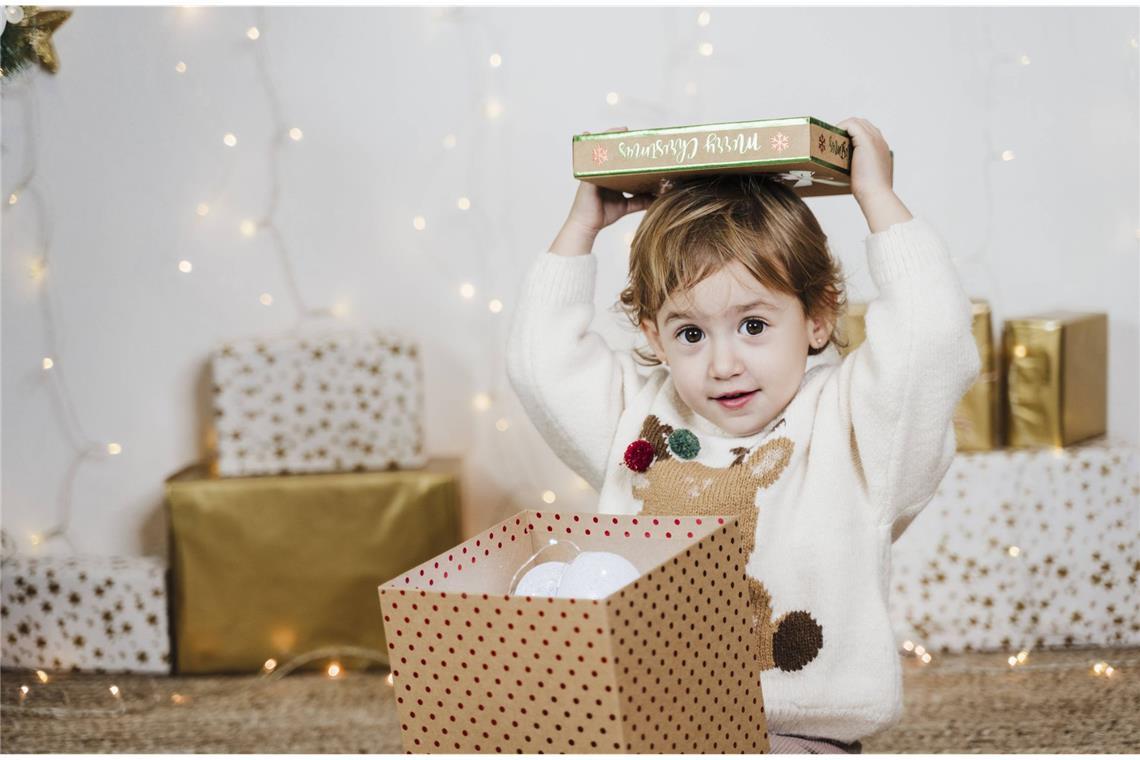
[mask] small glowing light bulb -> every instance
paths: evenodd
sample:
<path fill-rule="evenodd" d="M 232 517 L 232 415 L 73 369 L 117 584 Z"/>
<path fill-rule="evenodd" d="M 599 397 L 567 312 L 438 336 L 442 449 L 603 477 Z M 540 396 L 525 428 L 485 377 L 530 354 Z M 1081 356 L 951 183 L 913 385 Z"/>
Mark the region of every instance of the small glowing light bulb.
<path fill-rule="evenodd" d="M 413 220 L 413 226 L 416 230 L 421 231 L 426 228 L 426 219 L 422 216 L 416 216 Z"/>
<path fill-rule="evenodd" d="M 554 503 L 556 500 L 556 494 L 550 490 L 545 490 L 542 495 L 542 499 L 545 503 L 550 504 Z"/>
<path fill-rule="evenodd" d="M 15 193 L 9 194 L 8 203 L 10 205 L 14 205 L 18 202 L 19 196 Z"/>
<path fill-rule="evenodd" d="M 703 27 L 709 25 L 711 19 L 709 11 L 703 11 L 698 14 L 697 21 L 698 25 Z"/>
<path fill-rule="evenodd" d="M 179 693 L 175 693 L 171 695 L 171 699 L 172 703 L 177 704 L 183 704 L 188 701 L 187 697 Z"/>
<path fill-rule="evenodd" d="M 698 51 L 700 55 L 708 57 L 713 54 L 713 45 L 708 42 L 702 42 L 698 47 Z"/>
<path fill-rule="evenodd" d="M 1024 358 L 1027 354 L 1027 349 L 1025 345 L 1018 344 L 1013 347 L 1013 353 L 1016 357 L 1020 358 Z"/>
<path fill-rule="evenodd" d="M 457 200 L 457 207 L 461 210 L 469 210 L 471 206 L 470 199 L 465 196 L 461 197 Z"/>
<path fill-rule="evenodd" d="M 1019 61 L 1021 65 L 1029 65 L 1031 61 L 1030 60 L 1029 56 L 1025 55 L 1021 55 Z"/>
<path fill-rule="evenodd" d="M 496 421 L 495 425 L 496 429 L 500 432 L 504 432 L 508 430 L 510 426 L 510 422 L 505 418 L 501 418 Z"/>
<path fill-rule="evenodd" d="M 272 672 L 277 666 L 277 662 L 274 658 L 270 658 L 265 661 L 263 666 L 263 670 L 267 672 Z"/>
<path fill-rule="evenodd" d="M 303 132 L 299 127 L 294 127 L 289 130 L 289 136 L 292 140 L 296 141 L 300 141 L 303 137 Z"/>
<path fill-rule="evenodd" d="M 176 63 L 174 68 L 177 73 L 184 73 L 187 71 L 187 67 L 186 62 L 180 61 Z"/>
<path fill-rule="evenodd" d="M 341 669 L 340 665 L 336 663 L 333 663 L 328 666 L 327 673 L 330 678 L 337 678 L 341 673 Z"/>
<path fill-rule="evenodd" d="M 1006 149 L 1001 153 L 1001 157 L 1003 161 L 1009 161 L 1014 160 L 1015 156 L 1014 151 Z"/>
<path fill-rule="evenodd" d="M 1018 663 L 1017 657 L 1013 656 L 1010 656 L 1007 661 L 1011 668 L 1015 667 Z"/>
<path fill-rule="evenodd" d="M 496 314 L 501 312 L 504 307 L 502 301 L 498 299 L 492 299 L 488 304 L 489 311 Z"/>
<path fill-rule="evenodd" d="M 232 133 L 226 133 L 223 138 L 224 144 L 228 147 L 232 147 L 236 146 L 237 142 L 236 136 Z"/>
<path fill-rule="evenodd" d="M 478 411 L 485 411 L 491 407 L 491 399 L 489 395 L 485 393 L 478 393 L 473 398 L 473 407 Z"/>
<path fill-rule="evenodd" d="M 491 67 L 496 68 L 500 67 L 502 64 L 502 59 L 501 54 L 495 53 L 490 56 L 489 61 Z"/>
<path fill-rule="evenodd" d="M 205 202 L 197 204 L 196 211 L 197 215 L 204 217 L 209 214 L 209 206 Z"/>
<path fill-rule="evenodd" d="M 259 301 L 262 305 L 267 306 L 272 305 L 273 301 L 273 296 L 269 293 L 262 293 L 259 297 Z"/>
<path fill-rule="evenodd" d="M 34 533 L 29 536 L 29 541 L 33 546 L 37 546 L 41 543 L 43 539 L 41 535 L 36 533 Z"/>
<path fill-rule="evenodd" d="M 257 40 L 260 36 L 260 32 L 258 28 L 254 26 L 249 28 L 246 33 L 246 36 L 251 40 Z"/>
<path fill-rule="evenodd" d="M 243 220 L 240 225 L 240 231 L 243 236 L 248 238 L 255 236 L 257 229 L 257 224 L 251 220 Z"/>
<path fill-rule="evenodd" d="M 451 149 L 455 148 L 457 143 L 457 137 L 453 134 L 447 134 L 443 139 L 442 143 L 445 149 Z"/>
<path fill-rule="evenodd" d="M 48 683 L 49 679 L 48 675 L 45 671 L 41 670 L 36 670 L 36 674 L 41 683 Z"/>
<path fill-rule="evenodd" d="M 924 653 L 921 658 L 923 663 L 928 664 L 931 662 L 932 658 L 930 654 L 928 653 Z"/>
<path fill-rule="evenodd" d="M 119 687 L 116 685 L 112 684 L 109 688 L 110 693 L 117 699 L 120 698 L 121 694 Z"/>
<path fill-rule="evenodd" d="M 484 113 L 487 119 L 498 119 L 502 114 L 504 109 L 500 101 L 494 98 L 490 98 L 486 103 L 484 107 Z"/>
<path fill-rule="evenodd" d="M 907 640 L 902 645 L 904 649 L 909 652 L 914 650 L 915 644 L 909 640 Z"/>
<path fill-rule="evenodd" d="M 19 698 L 22 703 L 25 700 L 31 689 L 26 685 L 21 685 L 19 689 Z"/>
<path fill-rule="evenodd" d="M 191 262 L 187 260 L 181 260 L 178 265 L 179 270 L 183 273 L 188 273 L 192 272 L 193 267 Z"/>
<path fill-rule="evenodd" d="M 54 366 L 54 362 L 52 358 L 48 357 L 44 357 L 42 361 L 42 368 L 45 370 L 50 370 Z"/>
<path fill-rule="evenodd" d="M 107 444 L 106 449 L 108 454 L 113 456 L 122 453 L 122 447 L 117 443 L 113 442 Z"/>
<path fill-rule="evenodd" d="M 607 104 L 612 105 L 616 105 L 620 101 L 620 97 L 618 93 L 612 91 L 606 94 L 606 100 Z"/>
<path fill-rule="evenodd" d="M 1008 554 L 1013 557 L 1019 557 L 1021 549 L 1017 546 L 1010 546 L 1008 549 Z"/>
<path fill-rule="evenodd" d="M 471 299 L 475 294 L 475 287 L 470 283 L 463 283 L 459 289 L 460 295 L 465 299 Z"/>
<path fill-rule="evenodd" d="M 1018 653 L 1017 658 L 1018 662 L 1023 664 L 1027 660 L 1028 656 L 1028 651 L 1023 650 Z"/>
<path fill-rule="evenodd" d="M 1107 666 L 1105 662 L 1101 661 L 1096 663 L 1093 668 L 1095 673 L 1100 674 L 1104 671 Z"/>
<path fill-rule="evenodd" d="M 47 265 L 45 261 L 41 256 L 30 261 L 28 268 L 29 277 L 36 282 L 42 281 L 46 275 L 47 271 Z"/>
<path fill-rule="evenodd" d="M 1114 672 L 1114 668 L 1110 665 L 1108 665 L 1105 669 L 1105 675 L 1109 677 L 1111 677 L 1115 671 Z"/>
<path fill-rule="evenodd" d="M 922 655 L 926 653 L 926 649 L 920 645 L 915 647 L 915 654 L 921 657 Z"/>
<path fill-rule="evenodd" d="M 386 678 L 386 681 L 389 686 L 394 686 L 394 676 L 392 672 L 389 672 L 389 673 Z"/>

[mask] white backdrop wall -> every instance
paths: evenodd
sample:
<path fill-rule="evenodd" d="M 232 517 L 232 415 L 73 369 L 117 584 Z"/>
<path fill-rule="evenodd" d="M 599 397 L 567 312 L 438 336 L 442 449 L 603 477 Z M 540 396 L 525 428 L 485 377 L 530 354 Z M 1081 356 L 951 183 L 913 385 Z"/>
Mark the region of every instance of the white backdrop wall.
<path fill-rule="evenodd" d="M 48 227 L 38 232 L 30 203 L 3 206 L 3 527 L 28 551 L 30 536 L 59 522 L 67 471 L 75 458 L 42 359 L 49 351 L 49 313 L 55 325 L 55 360 L 78 424 L 92 440 L 120 443 L 122 454 L 82 459 L 74 479 L 69 536 L 76 552 L 165 553 L 162 479 L 203 455 L 209 418 L 206 354 L 225 339 L 283 333 L 297 320 L 280 259 L 268 235 L 242 236 L 240 221 L 259 218 L 268 206 L 273 119 L 252 46 L 261 45 L 287 121 L 305 134 L 281 152 L 279 222 L 304 298 L 313 306 L 346 306 L 346 325 L 381 326 L 421 340 L 426 365 L 427 449 L 434 456 L 462 456 L 467 532 L 524 508 L 543 508 L 542 492 L 554 491 L 558 508 L 588 510 L 595 496 L 550 453 L 522 413 L 505 380 L 502 352 L 516 288 L 528 262 L 551 242 L 577 188 L 569 169 L 571 134 L 621 125 L 638 128 L 797 115 L 867 117 L 882 129 L 896 154 L 896 190 L 913 212 L 931 220 L 949 244 L 970 294 L 990 299 L 997 319 L 1047 309 L 1104 310 L 1110 314 L 1110 435 L 1135 445 L 1138 439 L 1138 32 L 1136 9 L 712 8 L 707 26 L 698 25 L 699 8 L 265 9 L 257 42 L 247 39 L 255 8 L 82 8 L 55 34 L 62 70 L 3 84 L 4 198 L 34 164 Z M 865 222 L 850 197 L 809 200 L 848 274 L 852 301 L 874 296 L 864 261 Z M 610 307 L 623 283 L 626 250 L 640 213 L 601 234 L 597 327 L 617 347 L 635 338 Z M 39 283 L 27 274 L 45 233 L 50 240 L 47 276 Z M 477 393 L 490 394 L 490 410 L 472 408 Z M 56 539 L 36 551 L 72 551 Z M 476 286 L 470 301 L 458 295 L 464 281 Z M 493 297 L 506 306 L 498 315 L 486 308 Z M 23 129 L 34 112 L 34 145 Z"/>

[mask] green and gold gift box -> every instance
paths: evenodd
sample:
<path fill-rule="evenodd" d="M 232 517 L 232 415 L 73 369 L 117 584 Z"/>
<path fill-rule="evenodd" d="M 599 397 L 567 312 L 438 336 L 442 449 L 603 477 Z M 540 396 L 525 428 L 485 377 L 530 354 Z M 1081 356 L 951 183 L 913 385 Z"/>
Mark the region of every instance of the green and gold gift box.
<path fill-rule="evenodd" d="M 667 189 L 674 181 L 708 174 L 775 174 L 802 196 L 850 194 L 851 136 L 844 130 L 812 117 L 787 118 L 575 135 L 572 139 L 572 163 L 575 178 L 609 189 L 633 193 L 657 193 Z"/>
<path fill-rule="evenodd" d="M 1000 392 L 994 345 L 991 308 L 986 301 L 972 298 L 972 329 L 981 360 L 980 376 L 963 397 L 955 411 L 953 419 L 958 451 L 968 452 L 992 450 L 1001 446 L 999 402 Z M 849 304 L 844 320 L 841 333 L 849 344 L 840 351 L 845 354 L 849 353 L 865 340 L 865 317 L 868 303 Z"/>
<path fill-rule="evenodd" d="M 1006 391 L 1003 412 L 1009 446 L 1018 448 L 1063 447 L 1104 434 L 1107 427 L 1107 374 L 1108 328 L 1107 315 L 1102 313 L 1055 312 L 1046 314 L 1007 320 L 1004 325 L 1002 345 Z"/>
<path fill-rule="evenodd" d="M 292 658 L 324 648 L 360 648 L 387 655 L 383 624 L 375 598 L 377 586 L 457 544 L 460 539 L 461 525 L 457 461 L 438 460 L 419 470 L 216 478 L 202 464 L 186 468 L 166 481 L 166 498 L 171 535 L 172 621 L 176 673 L 258 672 L 270 658 L 283 665 Z M 367 665 L 347 657 L 340 660 L 346 666 Z"/>

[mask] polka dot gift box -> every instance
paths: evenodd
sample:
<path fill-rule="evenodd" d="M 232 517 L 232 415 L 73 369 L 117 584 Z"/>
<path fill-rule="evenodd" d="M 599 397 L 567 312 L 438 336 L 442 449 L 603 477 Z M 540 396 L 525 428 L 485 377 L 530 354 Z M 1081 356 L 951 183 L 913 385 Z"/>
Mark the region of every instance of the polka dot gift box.
<path fill-rule="evenodd" d="M 758 663 L 749 634 L 750 614 L 742 546 L 734 518 L 625 516 L 524 511 L 379 587 L 379 594 L 404 747 L 408 752 L 517 753 L 767 753 L 769 746 Z M 513 577 L 552 539 L 571 542 L 582 551 L 617 553 L 634 564 L 640 576 L 600 600 L 509 594 Z"/>

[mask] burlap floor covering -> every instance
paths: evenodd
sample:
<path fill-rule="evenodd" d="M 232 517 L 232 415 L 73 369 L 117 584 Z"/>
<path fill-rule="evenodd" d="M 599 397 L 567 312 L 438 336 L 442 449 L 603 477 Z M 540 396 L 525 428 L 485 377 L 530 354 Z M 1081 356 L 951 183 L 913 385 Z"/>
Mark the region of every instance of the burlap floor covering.
<path fill-rule="evenodd" d="M 3 697 L 0 730 L 3 752 L 240 753 L 402 753 L 393 692 L 382 669 L 349 674 L 335 682 L 320 674 L 294 674 L 276 681 L 250 677 L 153 677 L 122 675 L 67 675 L 40 686 L 34 674 L 4 671 L 0 688 Z M 905 715 L 900 725 L 863 741 L 865 753 L 1140 753 L 1140 649 L 1035 651 L 1024 665 L 1011 670 L 1001 654 L 938 655 L 930 665 L 921 665 L 911 656 L 904 661 Z M 1091 666 L 1102 659 L 1116 668 L 1112 677 L 1095 676 Z M 21 707 L 18 694 L 22 683 L 31 689 Z M 112 684 L 121 689 L 118 699 L 109 693 Z"/>

